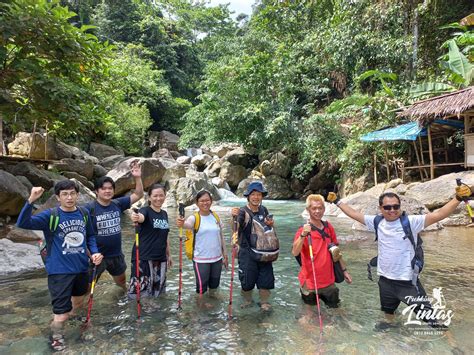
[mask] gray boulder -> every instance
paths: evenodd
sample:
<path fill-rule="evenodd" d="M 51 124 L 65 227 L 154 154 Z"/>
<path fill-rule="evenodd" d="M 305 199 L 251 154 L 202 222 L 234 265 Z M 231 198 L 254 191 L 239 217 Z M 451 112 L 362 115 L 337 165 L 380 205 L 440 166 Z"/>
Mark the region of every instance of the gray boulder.
<path fill-rule="evenodd" d="M 16 176 L 16 177 L 27 189 L 27 191 L 31 191 L 33 184 L 24 176 Z"/>
<path fill-rule="evenodd" d="M 179 136 L 167 131 L 149 131 L 149 142 L 151 150 L 152 151 L 163 148 L 176 151 L 178 150 Z"/>
<path fill-rule="evenodd" d="M 91 142 L 89 150 L 89 154 L 99 159 L 99 161 L 111 156 L 118 155 L 124 155 L 124 153 L 122 150 L 118 150 L 110 146 L 104 144 L 93 142 Z"/>
<path fill-rule="evenodd" d="M 69 158 L 65 158 L 60 161 L 50 164 L 50 168 L 58 170 L 62 172 L 75 172 L 85 177 L 89 180 L 93 178 L 94 172 L 94 167 L 95 163 L 91 160 L 75 159 Z"/>
<path fill-rule="evenodd" d="M 221 158 L 223 157 L 229 152 L 240 147 L 242 147 L 238 144 L 234 143 L 219 143 L 221 144 L 213 145 L 209 146 L 209 147 L 204 145 L 201 147 L 203 151 L 212 156 L 218 156 L 216 157 Z"/>
<path fill-rule="evenodd" d="M 180 156 L 176 158 L 176 161 L 181 164 L 190 164 L 191 162 L 191 157 L 187 156 L 183 156 L 185 155 L 181 156 Z"/>
<path fill-rule="evenodd" d="M 217 158 L 213 158 L 207 165 L 204 171 L 209 177 L 214 178 L 212 177 L 216 177 L 219 175 L 223 162 L 222 160 Z"/>
<path fill-rule="evenodd" d="M 246 153 L 242 147 L 240 147 L 228 152 L 222 159 L 225 161 L 227 161 L 233 165 L 240 165 L 245 167 L 249 167 L 250 159 L 250 155 Z"/>
<path fill-rule="evenodd" d="M 247 171 L 245 167 L 240 165 L 233 165 L 227 161 L 222 164 L 222 166 L 220 170 L 219 177 L 227 182 L 231 188 L 237 188 L 241 180 L 247 176 Z"/>
<path fill-rule="evenodd" d="M 117 165 L 123 161 L 127 160 L 128 158 L 121 155 L 112 155 L 114 156 L 110 156 L 100 161 L 100 165 L 102 166 L 108 171 L 112 169 Z"/>
<path fill-rule="evenodd" d="M 32 133 L 20 132 L 15 135 L 15 140 L 8 144 L 8 150 L 10 155 L 28 157 L 30 152 L 32 141 Z M 31 159 L 45 159 L 45 133 L 35 133 L 33 141 L 33 148 L 31 151 Z M 50 138 L 48 141 L 48 145 L 47 152 L 48 159 L 57 159 L 54 140 Z"/>
<path fill-rule="evenodd" d="M 91 182 L 85 177 L 75 172 L 67 171 L 63 173 L 64 176 L 69 179 L 75 179 L 85 186 L 91 190 L 94 190 L 94 186 L 92 182 Z"/>
<path fill-rule="evenodd" d="M 166 182 L 170 180 L 178 179 L 186 176 L 186 171 L 184 166 L 173 159 L 163 158 L 159 158 L 159 160 L 166 170 L 161 180 L 162 182 Z"/>
<path fill-rule="evenodd" d="M 6 171 L 0 170 L 0 215 L 17 216 L 20 212 L 25 202 L 29 196 L 29 192 L 25 186 L 14 176 Z"/>
<path fill-rule="evenodd" d="M 288 181 L 280 176 L 276 175 L 271 175 L 266 177 L 264 185 L 268 192 L 267 198 L 276 200 L 285 199 L 291 199 L 293 196 L 293 191 L 291 191 Z"/>
<path fill-rule="evenodd" d="M 37 241 L 37 242 L 43 239 L 44 239 L 44 235 L 42 231 L 28 230 L 20 228 L 19 228 L 14 225 L 10 230 L 7 235 L 7 239 L 11 240 L 13 242 L 18 243 L 33 242 Z"/>
<path fill-rule="evenodd" d="M 219 189 L 225 189 L 230 191 L 230 187 L 227 182 L 223 179 L 219 177 L 213 177 L 211 180 L 212 184 L 218 188 Z"/>
<path fill-rule="evenodd" d="M 219 193 L 216 187 L 213 185 L 206 179 L 192 178 L 185 177 L 178 179 L 169 184 L 170 185 L 168 194 L 174 197 L 174 201 L 185 204 L 187 206 L 193 204 L 197 193 L 198 192 L 204 189 L 210 192 L 212 196 L 213 200 L 218 201 L 220 197 Z"/>
<path fill-rule="evenodd" d="M 266 176 L 273 175 L 277 175 L 283 178 L 287 178 L 291 172 L 292 166 L 291 159 L 282 153 L 278 152 L 270 155 L 267 159 L 263 160 L 260 164 L 260 171 Z"/>
<path fill-rule="evenodd" d="M 93 168 L 93 177 L 96 179 L 101 177 L 107 175 L 107 170 L 102 166 L 98 164 L 95 164 Z"/>
<path fill-rule="evenodd" d="M 51 188 L 54 184 L 54 182 L 49 175 L 47 175 L 45 171 L 38 168 L 34 165 L 28 162 L 22 162 L 17 164 L 11 169 L 11 173 L 15 175 L 22 176 L 26 177 L 34 186 L 39 186 L 43 187 L 47 189 Z"/>
<path fill-rule="evenodd" d="M 21 243 L 15 243 L 8 239 L 0 239 L 0 274 L 5 275 L 11 273 L 17 273 L 35 270 L 44 268 L 44 265 L 40 256 L 39 251 L 37 246 Z"/>
<path fill-rule="evenodd" d="M 153 151 L 152 157 L 155 158 L 163 158 L 173 160 L 175 160 L 173 156 L 171 155 L 170 151 L 166 148 L 161 148 L 154 152 Z"/>
<path fill-rule="evenodd" d="M 191 160 L 191 163 L 195 165 L 199 168 L 197 169 L 204 169 L 207 164 L 212 160 L 212 157 L 210 155 L 204 154 L 194 156 Z"/>

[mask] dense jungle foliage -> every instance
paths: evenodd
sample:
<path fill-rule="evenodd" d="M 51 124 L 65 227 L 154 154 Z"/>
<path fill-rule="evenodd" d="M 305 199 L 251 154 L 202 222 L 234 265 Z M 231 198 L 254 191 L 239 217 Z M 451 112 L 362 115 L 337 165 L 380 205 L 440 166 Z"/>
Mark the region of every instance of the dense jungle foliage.
<path fill-rule="evenodd" d="M 128 153 L 141 154 L 146 131 L 166 129 L 181 134 L 181 147 L 216 142 L 238 142 L 258 153 L 268 150 L 281 150 L 296 160 L 293 176 L 302 178 L 318 166 L 356 176 L 369 166 L 373 153 L 384 155 L 380 148 L 359 142 L 360 134 L 398 122 L 395 110 L 420 98 L 472 85 L 474 77 L 474 35 L 472 17 L 459 22 L 474 11 L 472 0 L 377 0 L 256 1 L 252 16 L 239 15 L 234 19 L 227 5 L 209 6 L 206 1 L 172 0 L 153 1 L 147 0 L 12 0 L 0 2 L 0 118 L 7 133 L 30 129 L 35 123 L 60 138 L 87 144 L 91 141 L 100 141 L 121 147 Z M 393 151 L 403 151 L 404 145 L 392 145 Z"/>

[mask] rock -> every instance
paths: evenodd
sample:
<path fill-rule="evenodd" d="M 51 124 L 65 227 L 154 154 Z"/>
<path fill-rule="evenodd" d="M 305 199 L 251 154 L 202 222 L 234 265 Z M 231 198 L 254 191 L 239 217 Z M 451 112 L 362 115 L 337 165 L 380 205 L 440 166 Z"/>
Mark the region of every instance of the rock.
<path fill-rule="evenodd" d="M 210 155 L 204 154 L 194 156 L 191 160 L 191 163 L 197 166 L 199 170 L 200 169 L 203 170 L 208 163 L 212 160 L 212 157 Z"/>
<path fill-rule="evenodd" d="M 39 255 L 39 251 L 37 246 L 21 243 L 15 243 L 7 239 L 0 239 L 0 274 L 4 275 L 16 272 L 24 272 L 43 268 L 44 266 L 41 258 Z"/>
<path fill-rule="evenodd" d="M 300 193 L 300 194 L 303 193 L 305 187 L 303 183 L 303 182 L 296 178 L 292 178 L 290 182 L 290 188 L 293 192 Z"/>
<path fill-rule="evenodd" d="M 181 164 L 187 164 L 191 163 L 191 157 L 187 156 L 180 156 L 176 158 L 176 161 Z"/>
<path fill-rule="evenodd" d="M 228 161 L 230 163 L 234 165 L 240 165 L 245 167 L 249 167 L 250 158 L 249 154 L 246 153 L 242 147 L 240 147 L 228 152 L 223 158 L 224 161 Z"/>
<path fill-rule="evenodd" d="M 120 195 L 134 188 L 135 186 L 135 181 L 131 174 L 130 169 L 131 163 L 138 161 L 141 165 L 142 177 L 144 188 L 146 189 L 154 183 L 160 182 L 165 173 L 165 168 L 159 159 L 151 158 L 142 158 L 130 157 L 120 163 L 106 174 L 111 177 L 115 182 L 115 194 Z"/>
<path fill-rule="evenodd" d="M 85 177 L 75 172 L 67 171 L 63 173 L 64 176 L 69 179 L 75 179 L 85 186 L 92 190 L 94 190 L 94 184 L 91 182 Z"/>
<path fill-rule="evenodd" d="M 291 159 L 282 153 L 278 152 L 271 155 L 267 160 L 263 160 L 260 165 L 260 171 L 266 176 L 273 175 L 277 175 L 283 178 L 287 178 L 291 172 L 292 167 L 291 163 Z"/>
<path fill-rule="evenodd" d="M 217 158 L 213 158 L 207 165 L 207 166 L 204 170 L 204 171 L 210 178 L 216 177 L 219 175 L 223 162 L 222 160 Z"/>
<path fill-rule="evenodd" d="M 107 170 L 102 166 L 98 164 L 95 164 L 93 168 L 93 177 L 96 179 L 107 175 Z"/>
<path fill-rule="evenodd" d="M 44 239 L 44 235 L 42 231 L 27 230 L 25 229 L 19 228 L 14 225 L 13 225 L 11 229 L 7 235 L 7 239 L 11 240 L 12 242 L 19 243 L 31 242 L 38 241 Z"/>
<path fill-rule="evenodd" d="M 68 158 L 64 158 L 59 162 L 50 164 L 50 169 L 56 169 L 62 172 L 75 172 L 85 177 L 89 180 L 93 178 L 94 172 L 94 163 L 90 160 L 85 160 Z"/>
<path fill-rule="evenodd" d="M 14 176 L 6 171 L 0 170 L 0 215 L 17 216 L 20 212 L 25 202 L 29 196 L 29 192 L 25 186 Z"/>
<path fill-rule="evenodd" d="M 171 154 L 168 149 L 164 148 L 161 148 L 154 152 L 153 151 L 152 157 L 155 158 L 164 158 L 172 160 L 175 160 L 173 156 Z"/>
<path fill-rule="evenodd" d="M 227 182 L 223 179 L 219 177 L 213 177 L 211 180 L 212 184 L 218 188 L 219 189 L 225 189 L 230 191 L 230 187 Z"/>
<path fill-rule="evenodd" d="M 24 157 L 28 157 L 30 152 L 31 142 L 32 133 L 20 132 L 15 135 L 15 140 L 8 144 L 8 150 L 10 155 L 20 156 Z M 45 159 L 45 133 L 35 133 L 33 143 L 33 149 L 31 152 L 31 159 Z M 50 138 L 48 142 L 48 146 L 47 153 L 48 159 L 57 159 L 56 155 L 55 148 L 54 140 Z"/>
<path fill-rule="evenodd" d="M 381 194 L 385 191 L 386 187 L 387 184 L 383 183 L 380 183 L 370 188 L 363 193 L 366 194 L 367 194 L 378 199 Z"/>
<path fill-rule="evenodd" d="M 89 154 L 99 159 L 99 161 L 111 156 L 118 155 L 124 155 L 124 153 L 122 150 L 118 150 L 110 146 L 104 144 L 93 142 L 91 142 L 89 150 Z"/>
<path fill-rule="evenodd" d="M 151 150 L 152 151 L 163 148 L 167 148 L 169 150 L 173 150 L 178 151 L 179 136 L 167 131 L 159 131 L 161 132 L 153 131 L 149 131 L 149 142 Z"/>
<path fill-rule="evenodd" d="M 370 187 L 374 185 L 374 180 L 372 172 L 366 171 L 363 175 L 355 179 L 349 178 L 347 176 L 343 176 L 343 180 L 341 188 L 342 193 L 341 196 L 346 196 L 358 192 L 366 190 Z"/>
<path fill-rule="evenodd" d="M 270 199 L 280 200 L 281 199 L 290 199 L 293 197 L 293 193 L 290 188 L 288 181 L 281 177 L 277 175 L 271 175 L 266 177 L 264 185 L 268 192 L 267 198 Z"/>
<path fill-rule="evenodd" d="M 463 182 L 470 186 L 474 185 L 474 171 L 465 171 L 463 172 L 453 173 L 441 176 L 433 180 L 412 186 L 410 185 L 405 195 L 405 196 L 414 198 L 425 204 L 428 209 L 432 210 L 441 207 L 455 196 L 456 178 L 461 178 Z"/>
<path fill-rule="evenodd" d="M 394 190 L 394 192 L 398 194 L 399 195 L 405 195 L 407 190 L 408 190 L 408 186 L 405 184 L 401 184 L 397 186 L 396 186 Z"/>
<path fill-rule="evenodd" d="M 399 185 L 403 183 L 403 181 L 399 178 L 389 181 L 386 185 L 386 189 L 394 189 Z"/>
<path fill-rule="evenodd" d="M 209 147 L 203 145 L 202 147 L 203 151 L 206 151 L 206 153 L 212 156 L 216 156 L 220 158 L 224 157 L 227 153 L 233 150 L 242 147 L 238 144 L 234 143 L 221 143 L 217 145 L 213 145 Z"/>
<path fill-rule="evenodd" d="M 464 202 L 463 202 L 458 205 L 458 206 L 454 212 L 448 217 L 440 221 L 440 224 L 444 226 L 464 226 L 473 223 L 466 209 L 466 206 Z M 469 201 L 471 207 L 474 211 L 474 201 Z"/>
<path fill-rule="evenodd" d="M 93 156 L 82 150 L 74 146 L 68 145 L 58 140 L 56 146 L 56 150 L 59 150 L 63 153 L 58 153 L 57 155 L 57 159 L 72 158 L 74 159 L 85 160 L 92 162 L 93 164 L 97 164 L 99 161 L 98 157 Z"/>
<path fill-rule="evenodd" d="M 12 174 L 26 177 L 30 181 L 33 186 L 40 186 L 46 189 L 50 188 L 54 185 L 54 181 L 46 174 L 44 170 L 41 170 L 34 165 L 28 162 L 21 162 L 13 167 L 11 170 Z"/>
<path fill-rule="evenodd" d="M 166 170 L 161 180 L 162 182 L 166 182 L 170 180 L 177 179 L 181 178 L 186 176 L 186 171 L 184 166 L 173 159 L 163 158 L 159 158 L 159 160 Z"/>
<path fill-rule="evenodd" d="M 197 193 L 198 192 L 204 189 L 209 191 L 211 193 L 213 200 L 218 201 L 220 197 L 219 193 L 216 187 L 210 183 L 207 179 L 198 179 L 192 178 L 184 177 L 174 181 L 173 184 L 170 184 L 170 189 L 169 194 L 174 196 L 175 201 L 185 204 L 187 206 L 193 204 Z"/>
<path fill-rule="evenodd" d="M 28 191 L 32 191 L 31 190 L 33 186 L 31 182 L 24 176 L 20 176 L 16 176 L 16 178 L 26 187 Z"/>
<path fill-rule="evenodd" d="M 128 158 L 121 155 L 113 155 L 115 156 L 110 156 L 100 161 L 100 165 L 102 166 L 108 171 L 112 169 L 113 169 L 113 167 L 117 165 L 123 161 L 127 160 Z"/>
<path fill-rule="evenodd" d="M 332 181 L 333 171 L 332 165 L 328 164 L 320 164 L 318 172 L 314 176 L 310 178 L 306 187 L 305 188 L 305 193 L 311 192 L 325 194 L 326 190 L 332 191 L 334 185 Z"/>
<path fill-rule="evenodd" d="M 193 165 L 189 165 L 195 167 L 195 169 L 190 168 L 186 169 L 186 176 L 187 178 L 202 179 L 207 179 L 209 178 L 205 172 L 201 172 L 197 171 L 197 168 Z"/>
<path fill-rule="evenodd" d="M 233 165 L 227 161 L 222 164 L 222 166 L 220 170 L 219 177 L 227 182 L 231 188 L 237 188 L 241 180 L 247 176 L 247 171 L 245 167 L 240 165 Z"/>
<path fill-rule="evenodd" d="M 171 155 L 175 160 L 179 157 L 183 155 L 181 152 L 173 150 L 171 150 L 169 151 Z"/>

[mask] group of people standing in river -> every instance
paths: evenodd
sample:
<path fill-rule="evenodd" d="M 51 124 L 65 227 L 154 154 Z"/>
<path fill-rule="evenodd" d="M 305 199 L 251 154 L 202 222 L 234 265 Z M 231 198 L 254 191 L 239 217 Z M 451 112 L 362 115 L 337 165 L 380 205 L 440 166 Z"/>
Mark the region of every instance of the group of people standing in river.
<path fill-rule="evenodd" d="M 144 196 L 140 165 L 132 163 L 131 172 L 136 184 L 134 192 L 129 196 L 114 198 L 115 185 L 112 178 L 105 176 L 95 182 L 96 201 L 81 207 L 77 205 L 79 188 L 72 180 L 57 182 L 53 189 L 60 206 L 33 215 L 33 205 L 45 191 L 40 187 L 33 187 L 17 221 L 19 228 L 43 230 L 47 245 L 45 263 L 53 312 L 51 345 L 54 350 L 64 350 L 64 323 L 83 303 L 84 297 L 89 293 L 93 271 L 97 280 L 106 269 L 117 284 L 134 299 L 139 284 L 141 296 L 157 296 L 165 291 L 167 270 L 173 265 L 168 236 L 170 226 L 167 213 L 161 208 L 167 195 L 163 185 L 153 184 L 148 190 L 148 205 L 131 214 L 131 221 L 139 226 L 139 260 L 136 259 L 136 244 L 133 248 L 130 285 L 127 290 L 125 272 L 127 267 L 122 250 L 121 225 L 121 214 Z M 455 197 L 439 210 L 427 214 L 407 217 L 414 241 L 407 237 L 402 217 L 400 197 L 394 193 L 384 193 L 379 198 L 380 217 L 362 214 L 337 198 L 333 192 L 328 195 L 327 201 L 336 204 L 345 214 L 376 232 L 378 243 L 378 272 L 381 309 L 390 320 L 401 301 L 407 304 L 419 302 L 416 306 L 430 308 L 429 302 L 422 302 L 418 296 L 426 295 L 413 264 L 419 232 L 428 226 L 449 216 L 461 202 L 471 195 L 470 187 L 462 185 L 457 187 Z M 291 253 L 300 260 L 301 268 L 298 276 L 302 301 L 315 305 L 321 299 L 329 307 L 339 307 L 339 290 L 336 286 L 335 263 L 340 264 L 340 281 L 353 282 L 341 255 L 335 230 L 329 222 L 323 220 L 325 209 L 325 197 L 313 194 L 306 198 L 306 209 L 309 216 L 305 224 L 296 230 Z M 252 291 L 257 287 L 262 311 L 271 311 L 270 292 L 276 286 L 272 263 L 278 255 L 278 250 L 265 254 L 261 253 L 256 245 L 258 226 L 262 226 L 262 235 L 275 236 L 273 217 L 261 203 L 267 192 L 261 181 L 253 181 L 243 194 L 247 199 L 246 207 L 232 208 L 231 213 L 238 229 L 231 243 L 238 253 L 238 273 L 243 299 L 242 308 L 253 305 Z M 207 292 L 213 298 L 220 283 L 222 267 L 227 268 L 229 260 L 221 220 L 211 209 L 212 197 L 210 192 L 204 190 L 197 193 L 195 200 L 199 215 L 179 216 L 176 221 L 177 227 L 195 231 L 192 260 L 196 281 L 196 292 L 201 295 Z M 139 276 L 134 272 L 137 268 L 138 263 Z M 196 218 L 200 219 L 196 230 Z M 433 325 L 437 323 L 424 319 Z"/>

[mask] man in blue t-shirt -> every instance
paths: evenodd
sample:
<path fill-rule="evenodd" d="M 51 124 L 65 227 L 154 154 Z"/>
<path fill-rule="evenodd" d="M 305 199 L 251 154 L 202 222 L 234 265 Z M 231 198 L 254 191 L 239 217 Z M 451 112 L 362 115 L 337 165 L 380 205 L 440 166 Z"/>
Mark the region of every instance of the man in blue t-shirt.
<path fill-rule="evenodd" d="M 20 214 L 17 221 L 17 226 L 26 229 L 43 231 L 45 237 L 47 254 L 45 261 L 45 265 L 48 276 L 48 287 L 51 297 L 54 317 L 51 326 L 52 333 L 51 340 L 52 349 L 59 351 L 65 349 L 63 333 L 64 324 L 73 310 L 79 307 L 85 294 L 87 293 L 89 254 L 92 261 L 96 266 L 102 262 L 102 256 L 98 251 L 93 228 L 87 210 L 83 211 L 76 206 L 79 190 L 77 184 L 70 180 L 64 180 L 57 183 L 54 188 L 55 195 L 60 204 L 59 208 L 47 209 L 32 217 L 33 204 L 44 192 L 43 187 L 33 187 L 31 193 Z"/>
<path fill-rule="evenodd" d="M 128 209 L 144 195 L 143 190 L 143 185 L 141 177 L 141 166 L 135 161 L 131 166 L 131 174 L 135 181 L 135 190 L 130 196 L 126 196 L 113 199 L 115 191 L 115 182 L 111 177 L 103 176 L 95 181 L 95 191 L 97 196 L 97 200 L 85 206 L 90 213 L 99 251 L 103 254 L 104 258 L 101 264 L 97 268 L 96 274 L 97 280 L 106 269 L 114 280 L 116 284 L 126 291 L 126 280 L 125 276 L 126 266 L 125 259 L 122 250 L 121 225 L 121 216 L 122 212 Z M 89 271 L 92 273 L 92 266 Z"/>

